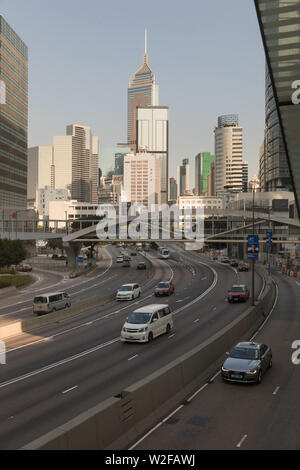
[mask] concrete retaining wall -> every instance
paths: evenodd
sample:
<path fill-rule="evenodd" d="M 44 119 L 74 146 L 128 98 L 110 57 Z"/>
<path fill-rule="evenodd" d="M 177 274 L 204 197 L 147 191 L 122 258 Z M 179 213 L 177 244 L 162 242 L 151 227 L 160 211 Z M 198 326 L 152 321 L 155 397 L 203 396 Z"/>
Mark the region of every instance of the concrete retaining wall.
<path fill-rule="evenodd" d="M 276 291 L 274 283 L 266 278 L 265 273 L 266 286 L 259 302 L 253 307 L 248 308 L 242 315 L 209 339 L 181 357 L 142 380 L 123 391 L 118 398 L 110 398 L 53 431 L 27 445 L 23 449 L 42 449 L 46 450 L 63 449 L 106 449 L 119 450 L 126 449 L 144 433 L 180 404 L 218 369 L 225 358 L 225 352 L 231 349 L 239 340 L 248 340 L 264 320 L 271 309 L 275 299 Z"/>

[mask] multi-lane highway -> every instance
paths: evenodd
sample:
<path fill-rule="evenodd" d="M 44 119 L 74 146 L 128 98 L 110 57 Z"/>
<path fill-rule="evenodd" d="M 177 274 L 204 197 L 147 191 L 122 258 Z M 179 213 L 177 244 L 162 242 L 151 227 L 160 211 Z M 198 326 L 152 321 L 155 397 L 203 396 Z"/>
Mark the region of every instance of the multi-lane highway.
<path fill-rule="evenodd" d="M 230 322 L 246 308 L 247 304 L 229 304 L 226 300 L 227 290 L 235 283 L 250 283 L 250 273 L 239 273 L 229 266 L 207 260 L 194 253 L 185 252 L 181 246 L 172 247 L 172 257 L 168 260 L 159 260 L 157 252 L 151 251 L 145 258 L 153 264 L 153 276 L 143 283 L 142 297 L 135 301 L 120 303 L 113 300 L 98 308 L 93 307 L 81 315 L 39 329 L 25 338 L 25 344 L 18 338 L 8 341 L 7 365 L 1 366 L 0 399 L 3 405 L 0 410 L 0 447 L 4 449 L 16 449 L 60 425 L 109 397 L 119 394 L 122 390 L 193 348 Z M 174 329 L 168 336 L 164 335 L 149 344 L 122 344 L 119 338 L 121 328 L 127 316 L 133 309 L 150 303 L 168 303 L 174 312 Z M 97 282 L 105 282 L 103 292 L 108 293 L 109 289 L 115 290 L 126 281 L 142 282 L 143 271 L 136 271 L 135 264 L 140 260 L 136 257 L 131 268 L 116 267 L 117 277 L 112 279 L 112 267 Z M 158 281 L 173 279 L 176 288 L 175 294 L 164 299 L 153 297 L 153 290 Z M 87 298 L 99 289 L 94 280 L 88 291 Z M 258 294 L 262 287 L 262 280 L 257 275 L 256 286 Z M 83 287 L 78 284 L 71 293 L 74 298 Z M 113 247 L 113 262 L 117 250 Z"/>
<path fill-rule="evenodd" d="M 300 339 L 300 286 L 296 279 L 285 277 L 278 273 L 273 273 L 278 289 L 278 297 L 271 316 L 261 331 L 255 336 L 254 341 L 265 343 L 271 346 L 273 353 L 273 366 L 264 376 L 261 385 L 230 384 L 221 382 L 220 374 L 216 375 L 213 381 L 203 386 L 191 401 L 186 402 L 187 406 L 182 406 L 163 421 L 160 426 L 131 447 L 137 450 L 164 449 L 200 449 L 215 450 L 219 449 L 292 450 L 300 449 L 300 402 L 299 398 L 300 380 L 300 365 L 292 364 L 293 342 Z"/>

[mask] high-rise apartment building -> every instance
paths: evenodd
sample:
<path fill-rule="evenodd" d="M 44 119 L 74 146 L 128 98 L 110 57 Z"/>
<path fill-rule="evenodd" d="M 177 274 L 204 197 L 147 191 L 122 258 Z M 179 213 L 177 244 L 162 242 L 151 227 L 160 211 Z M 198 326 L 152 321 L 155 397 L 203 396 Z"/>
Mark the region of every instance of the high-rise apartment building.
<path fill-rule="evenodd" d="M 133 204 L 141 204 L 149 207 L 152 204 L 160 204 L 160 166 L 155 156 L 148 153 L 141 153 L 133 154 L 134 153 L 126 155 L 124 162 L 124 197 L 126 202 L 130 202 Z"/>
<path fill-rule="evenodd" d="M 132 151 L 136 153 L 136 108 L 139 106 L 158 106 L 159 102 L 158 91 L 158 86 L 155 80 L 155 75 L 148 64 L 147 43 L 147 37 L 145 40 L 145 52 L 143 58 L 143 63 L 135 73 L 133 77 L 130 78 L 128 92 L 128 144 Z"/>
<path fill-rule="evenodd" d="M 55 177 L 53 155 L 53 146 L 37 146 L 28 149 L 28 166 L 27 181 L 28 185 L 27 192 L 27 200 L 35 200 L 36 196 L 36 191 L 40 188 L 44 188 L 47 186 L 53 189 L 55 188 Z"/>
<path fill-rule="evenodd" d="M 243 191 L 243 128 L 239 124 L 238 115 L 225 115 L 218 118 L 218 127 L 215 128 L 215 160 L 216 194 L 217 196 L 225 191 L 229 191 L 235 193 Z"/>
<path fill-rule="evenodd" d="M 26 208 L 27 204 L 27 150 L 28 128 L 28 50 L 25 44 L 5 20 L 0 14 L 0 208 Z"/>
<path fill-rule="evenodd" d="M 214 161 L 215 157 L 209 152 L 202 152 L 195 156 L 195 195 L 203 195 L 207 193 L 207 178 L 209 174 L 211 169 L 211 165 Z"/>
<path fill-rule="evenodd" d="M 145 107 L 137 106 L 136 111 L 137 126 L 136 129 L 136 144 L 138 152 L 142 152 L 149 153 L 155 156 L 159 164 L 160 168 L 161 181 L 160 182 L 161 191 L 160 200 L 162 204 L 166 204 L 168 201 L 168 146 L 169 136 L 168 132 L 169 116 L 169 110 L 167 106 L 151 106 Z"/>

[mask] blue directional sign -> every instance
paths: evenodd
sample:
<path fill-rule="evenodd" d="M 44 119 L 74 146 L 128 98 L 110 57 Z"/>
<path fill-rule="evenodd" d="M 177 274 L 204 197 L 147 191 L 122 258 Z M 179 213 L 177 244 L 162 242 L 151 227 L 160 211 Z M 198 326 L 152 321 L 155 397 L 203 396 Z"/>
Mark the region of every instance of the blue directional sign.
<path fill-rule="evenodd" d="M 259 252 L 259 239 L 258 235 L 248 235 L 248 244 L 247 246 L 248 260 L 258 260 Z"/>
<path fill-rule="evenodd" d="M 82 257 L 77 257 L 77 262 L 79 263 L 83 263 L 84 262 L 84 258 Z"/>
<path fill-rule="evenodd" d="M 271 232 L 266 232 L 266 243 L 267 247 L 272 247 L 273 241 L 272 242 L 273 233 Z"/>

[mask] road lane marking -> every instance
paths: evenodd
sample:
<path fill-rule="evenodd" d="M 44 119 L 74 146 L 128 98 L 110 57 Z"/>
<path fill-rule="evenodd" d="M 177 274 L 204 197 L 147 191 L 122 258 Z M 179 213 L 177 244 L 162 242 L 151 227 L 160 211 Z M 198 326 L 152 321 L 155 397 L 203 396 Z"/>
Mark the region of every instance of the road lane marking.
<path fill-rule="evenodd" d="M 278 392 L 280 388 L 280 386 L 277 386 L 273 393 L 273 395 L 276 395 Z"/>
<path fill-rule="evenodd" d="M 200 321 L 199 317 L 198 319 L 194 320 L 194 323 L 196 323 Z"/>
<path fill-rule="evenodd" d="M 78 388 L 78 385 L 75 386 L 62 392 L 62 394 L 65 394 L 70 392 Z"/>
<path fill-rule="evenodd" d="M 240 448 L 246 439 L 247 437 L 247 435 L 244 435 L 243 437 L 237 445 L 236 447 Z"/>
<path fill-rule="evenodd" d="M 135 355 L 128 359 L 128 361 L 129 361 L 133 360 L 139 356 L 137 353 L 136 355 Z"/>
<path fill-rule="evenodd" d="M 175 335 L 175 333 L 174 333 L 170 335 L 169 334 L 168 339 L 169 339 L 173 338 Z"/>
<path fill-rule="evenodd" d="M 205 383 L 200 389 L 195 392 L 192 396 L 187 399 L 187 402 L 191 402 L 196 396 L 208 386 L 208 383 Z"/>
<path fill-rule="evenodd" d="M 127 450 L 132 450 L 139 444 L 155 431 L 157 429 L 169 419 L 180 410 L 182 409 L 184 405 L 180 405 L 180 406 L 164 419 L 161 421 L 154 427 L 149 431 L 132 446 Z"/>
<path fill-rule="evenodd" d="M 93 348 L 89 349 L 77 354 L 62 360 L 39 369 L 23 375 L 2 383 L 0 383 L 0 389 L 4 388 L 8 386 L 25 380 L 32 377 L 48 371 L 73 361 L 91 354 L 112 344 L 119 342 L 120 338 L 119 337 L 99 345 Z"/>

